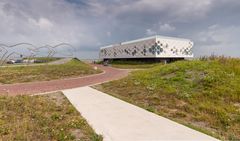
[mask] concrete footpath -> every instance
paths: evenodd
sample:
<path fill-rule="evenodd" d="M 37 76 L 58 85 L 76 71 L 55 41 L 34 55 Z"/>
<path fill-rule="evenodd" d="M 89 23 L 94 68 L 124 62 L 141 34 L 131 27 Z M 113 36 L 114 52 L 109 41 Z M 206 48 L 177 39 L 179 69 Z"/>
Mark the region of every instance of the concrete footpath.
<path fill-rule="evenodd" d="M 218 140 L 214 138 L 184 126 L 170 120 L 147 111 L 143 109 L 123 101 L 101 92 L 89 87 L 82 87 L 69 90 L 64 90 L 63 93 L 93 128 L 97 133 L 103 135 L 105 141 L 149 141 L 172 140 L 182 140 L 205 141 L 211 141 Z"/>

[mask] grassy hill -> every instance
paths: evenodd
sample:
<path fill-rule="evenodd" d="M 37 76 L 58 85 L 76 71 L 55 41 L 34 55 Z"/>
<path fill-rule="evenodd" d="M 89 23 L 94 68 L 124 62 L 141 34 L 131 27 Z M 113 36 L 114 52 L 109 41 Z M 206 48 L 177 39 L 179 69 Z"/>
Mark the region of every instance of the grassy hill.
<path fill-rule="evenodd" d="M 142 69 L 151 68 L 156 66 L 160 63 L 150 62 L 145 62 L 129 61 L 112 61 L 111 63 L 110 61 L 110 65 L 113 67 L 119 68 L 122 69 Z"/>
<path fill-rule="evenodd" d="M 144 108 L 150 111 L 166 117 L 206 133 L 221 139 L 224 140 L 240 140 L 240 59 L 233 59 L 220 57 L 220 58 L 207 59 L 191 61 L 181 61 L 165 65 L 158 65 L 149 69 L 136 71 L 126 78 L 96 86 L 96 88 L 124 100 Z"/>
<path fill-rule="evenodd" d="M 5 67 L 0 67 L 0 83 L 7 84 L 18 83 L 25 82 L 40 81 L 57 79 L 73 77 L 79 76 L 83 76 L 98 73 L 102 71 L 98 70 L 95 70 L 90 66 L 76 59 L 71 60 L 71 61 L 64 64 L 56 65 L 44 64 L 46 65 L 25 66 Z"/>
<path fill-rule="evenodd" d="M 12 140 L 21 141 L 25 141 L 29 140 L 36 141 L 34 140 L 43 141 L 57 141 L 55 140 L 62 141 L 80 140 L 89 141 L 102 141 L 102 137 L 96 134 L 86 121 L 79 113 L 70 103 L 63 94 L 59 93 L 51 93 L 53 94 L 38 96 L 18 96 L 14 97 L 4 96 L 0 96 L 0 140 L 7 141 L 14 141 Z"/>
<path fill-rule="evenodd" d="M 39 62 L 40 63 L 46 63 L 58 60 L 63 59 L 59 57 L 34 57 L 32 58 L 23 58 L 26 59 L 32 60 L 33 59 Z"/>

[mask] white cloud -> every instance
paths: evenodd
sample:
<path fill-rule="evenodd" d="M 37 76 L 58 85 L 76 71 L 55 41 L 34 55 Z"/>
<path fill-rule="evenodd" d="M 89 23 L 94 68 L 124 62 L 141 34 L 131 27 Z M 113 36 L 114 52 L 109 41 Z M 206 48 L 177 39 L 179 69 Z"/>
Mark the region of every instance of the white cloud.
<path fill-rule="evenodd" d="M 225 50 L 226 54 L 240 55 L 236 50 L 240 43 L 237 37 L 240 36 L 239 22 L 240 22 L 239 12 L 240 0 L 100 0 L 91 0 L 85 1 L 81 0 L 68 2 L 68 0 L 0 0 L 0 16 L 1 20 L 0 25 L 0 43 L 12 44 L 20 42 L 29 42 L 37 45 L 48 44 L 56 44 L 62 42 L 67 42 L 74 45 L 79 48 L 80 55 L 87 51 L 93 51 L 97 54 L 99 46 L 136 38 L 158 34 L 172 36 L 176 36 L 193 39 L 196 43 L 195 47 L 199 52 L 194 54 L 207 54 L 206 47 L 210 52 L 216 50 L 220 52 Z"/>
<path fill-rule="evenodd" d="M 159 30 L 164 32 L 168 32 L 173 31 L 176 29 L 175 27 L 170 25 L 171 24 L 164 23 L 166 24 L 160 24 Z"/>
<path fill-rule="evenodd" d="M 37 45 L 50 44 L 57 44 L 63 42 L 70 43 L 78 47 L 80 46 L 93 45 L 98 42 L 98 40 L 88 22 L 88 20 L 83 17 L 79 17 L 77 14 L 79 10 L 75 7 L 64 0 L 50 0 L 42 2 L 42 0 L 26 1 L 28 0 L 14 0 L 10 1 L 6 0 L 2 0 L 0 3 L 0 17 L 2 22 L 0 24 L 0 32 L 1 30 L 0 38 L 2 43 L 12 44 L 20 42 L 29 42 Z"/>
<path fill-rule="evenodd" d="M 195 46 L 198 56 L 203 55 L 209 55 L 212 53 L 216 54 L 217 55 L 236 56 L 240 56 L 239 52 L 238 52 L 240 49 L 239 43 L 240 44 L 239 38 L 238 38 L 240 34 L 240 26 L 234 26 L 224 27 L 220 25 L 211 25 L 205 30 L 197 33 L 196 36 L 192 37 L 194 38 L 196 42 Z"/>
<path fill-rule="evenodd" d="M 95 14 L 97 14 L 101 13 L 101 15 L 106 14 L 110 15 L 113 17 L 117 15 L 121 15 L 122 14 L 135 12 L 144 13 L 152 12 L 159 13 L 163 12 L 171 17 L 175 20 L 182 21 L 188 19 L 198 19 L 204 17 L 211 9 L 215 0 L 163 0 L 140 0 L 128 1 L 124 3 L 120 1 L 119 3 L 119 1 L 112 5 L 100 2 L 101 1 L 91 0 L 91 4 L 94 8 Z"/>
<path fill-rule="evenodd" d="M 54 26 L 52 22 L 46 18 L 41 18 L 37 20 L 30 18 L 29 20 L 28 18 L 29 23 L 35 26 L 38 26 L 39 28 L 49 30 L 50 29 Z"/>
<path fill-rule="evenodd" d="M 53 23 L 49 20 L 45 18 L 40 18 L 38 21 L 37 25 L 41 28 L 44 29 L 48 29 L 53 27 Z"/>
<path fill-rule="evenodd" d="M 145 35 L 146 34 L 148 36 L 160 34 L 164 34 L 167 33 L 172 32 L 177 28 L 167 23 L 164 23 L 164 24 L 160 22 L 158 24 L 154 24 L 152 28 L 150 28 L 146 29 Z"/>
<path fill-rule="evenodd" d="M 111 37 L 112 35 L 113 34 L 109 31 L 106 33 L 108 37 Z"/>
<path fill-rule="evenodd" d="M 146 35 L 151 36 L 152 35 L 156 35 L 157 33 L 158 32 L 151 30 L 153 29 L 147 29 L 146 31 Z"/>

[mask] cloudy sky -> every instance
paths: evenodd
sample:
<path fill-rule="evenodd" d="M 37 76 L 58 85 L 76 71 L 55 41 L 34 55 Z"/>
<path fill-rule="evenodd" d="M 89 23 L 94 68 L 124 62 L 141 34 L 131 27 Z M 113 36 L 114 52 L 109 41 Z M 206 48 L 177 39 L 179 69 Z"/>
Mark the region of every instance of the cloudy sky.
<path fill-rule="evenodd" d="M 76 55 L 81 58 L 97 58 L 99 47 L 110 44 L 149 36 L 158 34 L 161 35 L 188 38 L 194 41 L 194 54 L 197 56 L 215 54 L 229 56 L 240 57 L 240 0 L 0 0 L 0 43 L 4 43 L 9 45 L 21 42 L 27 42 L 39 45 L 51 44 L 52 45 L 64 42 L 74 45 L 77 49 Z"/>

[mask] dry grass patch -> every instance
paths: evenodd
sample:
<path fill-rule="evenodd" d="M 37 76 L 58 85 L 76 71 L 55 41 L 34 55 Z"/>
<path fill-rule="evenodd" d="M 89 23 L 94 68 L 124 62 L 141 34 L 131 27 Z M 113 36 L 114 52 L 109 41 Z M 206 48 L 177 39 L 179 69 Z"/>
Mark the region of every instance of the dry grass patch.
<path fill-rule="evenodd" d="M 51 140 L 68 141 L 73 140 L 96 141 L 101 141 L 102 137 L 96 134 L 93 130 L 87 123 L 85 119 L 83 119 L 73 106 L 69 102 L 61 92 L 40 96 L 18 96 L 14 97 L 4 96 L 0 96 L 0 140 L 31 140 L 42 141 Z"/>

